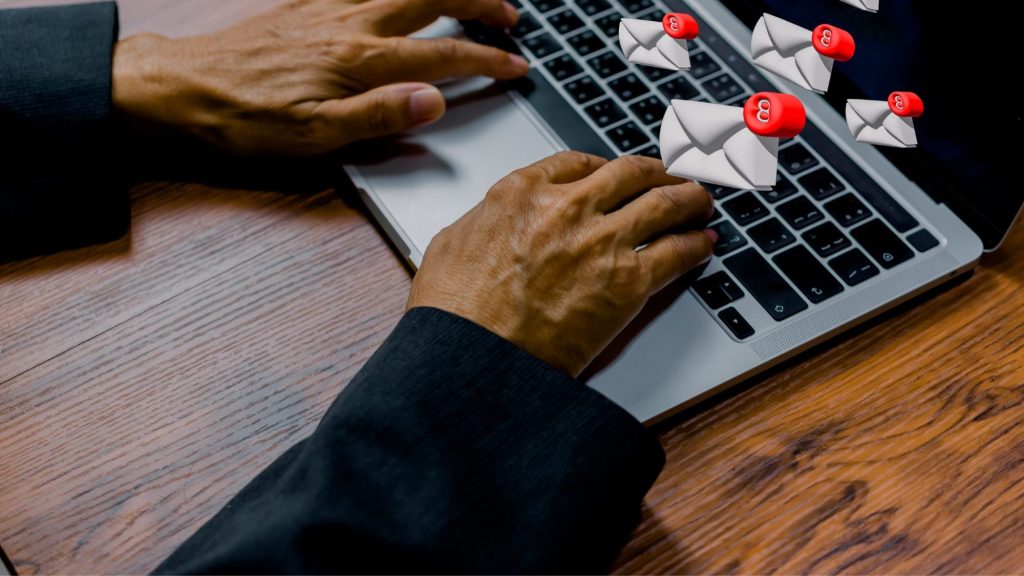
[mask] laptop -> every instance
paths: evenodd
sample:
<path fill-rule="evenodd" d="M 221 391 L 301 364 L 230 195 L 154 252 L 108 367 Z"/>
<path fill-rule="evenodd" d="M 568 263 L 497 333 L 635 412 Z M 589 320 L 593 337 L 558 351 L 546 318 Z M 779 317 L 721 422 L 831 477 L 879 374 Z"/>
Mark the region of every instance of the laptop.
<path fill-rule="evenodd" d="M 523 18 L 508 34 L 466 22 L 458 32 L 472 39 L 524 53 L 534 66 L 527 79 L 500 85 L 479 78 L 444 86 L 452 103 L 445 119 L 346 167 L 347 174 L 395 246 L 416 267 L 433 236 L 480 201 L 491 186 L 507 173 L 561 150 L 574 149 L 609 157 L 638 153 L 658 157 L 659 123 L 673 98 L 739 105 L 760 90 L 793 93 L 805 103 L 809 121 L 806 131 L 780 148 L 778 185 L 769 192 L 707 186 L 718 202 L 716 256 L 688 286 L 662 299 L 588 376 L 587 383 L 641 420 L 651 424 L 758 373 L 931 288 L 972 270 L 984 252 L 998 248 L 1022 209 L 1024 189 L 1010 177 L 1020 145 L 1009 143 L 1022 134 L 1019 107 L 999 96 L 1001 88 L 1021 81 L 1020 63 L 1001 71 L 998 64 L 1017 54 L 1007 34 L 982 34 L 994 20 L 991 11 L 945 10 L 920 2 L 882 0 L 877 15 L 835 0 L 514 0 Z M 849 30 L 858 41 L 855 59 L 836 65 L 829 94 L 816 95 L 752 66 L 749 54 L 752 27 L 764 12 L 810 28 L 826 22 Z M 667 11 L 694 14 L 702 28 L 690 47 L 692 68 L 685 73 L 627 64 L 617 44 L 621 17 L 660 21 Z M 854 141 L 843 113 L 847 98 L 883 99 L 898 89 L 916 92 L 925 101 L 925 115 L 917 121 L 919 146 L 911 150 L 882 149 Z M 951 30 L 971 31 L 978 38 L 950 34 Z"/>

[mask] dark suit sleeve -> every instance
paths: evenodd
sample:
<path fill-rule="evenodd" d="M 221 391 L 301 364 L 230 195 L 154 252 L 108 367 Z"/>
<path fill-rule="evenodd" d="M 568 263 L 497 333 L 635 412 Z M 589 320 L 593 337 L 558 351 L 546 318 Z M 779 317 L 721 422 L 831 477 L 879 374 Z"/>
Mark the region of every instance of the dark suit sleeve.
<path fill-rule="evenodd" d="M 124 235 L 129 223 L 129 205 L 126 190 L 115 182 L 112 169 L 111 90 L 112 51 L 118 35 L 117 5 L 106 3 L 40 8 L 0 10 L 0 262 L 113 239 Z"/>
<path fill-rule="evenodd" d="M 641 501 L 662 467 L 665 457 L 655 438 L 631 416 L 594 391 L 489 332 L 461 318 L 433 309 L 417 309 L 408 313 L 390 337 L 333 404 L 312 436 L 290 449 L 263 472 L 156 570 L 162 573 L 254 572 L 291 573 L 388 572 L 393 573 L 452 572 L 495 573 L 606 571 L 638 522 Z"/>

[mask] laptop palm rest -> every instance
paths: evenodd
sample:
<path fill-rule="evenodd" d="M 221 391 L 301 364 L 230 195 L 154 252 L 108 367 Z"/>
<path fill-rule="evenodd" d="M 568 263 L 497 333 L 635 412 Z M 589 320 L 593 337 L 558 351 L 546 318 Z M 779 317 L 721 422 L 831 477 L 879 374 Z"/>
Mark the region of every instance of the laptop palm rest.
<path fill-rule="evenodd" d="M 365 147 L 346 169 L 368 204 L 412 263 L 418 266 L 429 242 L 438 231 L 452 223 L 478 203 L 495 183 L 513 171 L 533 163 L 562 149 L 558 140 L 539 125 L 526 106 L 519 105 L 514 96 L 498 89 L 487 79 L 472 79 L 443 87 L 450 105 L 441 122 L 416 130 L 400 139 Z"/>

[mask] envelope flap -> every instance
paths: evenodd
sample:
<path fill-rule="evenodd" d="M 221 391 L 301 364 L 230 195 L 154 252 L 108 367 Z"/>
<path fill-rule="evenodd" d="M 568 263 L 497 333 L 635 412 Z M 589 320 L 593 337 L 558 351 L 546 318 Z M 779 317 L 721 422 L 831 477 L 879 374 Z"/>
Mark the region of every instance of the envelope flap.
<path fill-rule="evenodd" d="M 662 24 L 659 22 L 623 18 L 621 22 L 629 33 L 645 48 L 653 48 L 661 37 L 665 34 Z"/>
<path fill-rule="evenodd" d="M 678 100 L 672 100 L 672 106 L 683 128 L 693 140 L 696 145 L 705 150 L 721 148 L 725 141 L 737 132 L 746 129 L 742 108 L 702 102 Z"/>
<path fill-rule="evenodd" d="M 765 13 L 763 17 L 768 32 L 776 49 L 783 54 L 793 53 L 812 44 L 812 31 L 798 26 L 780 18 Z"/>
<path fill-rule="evenodd" d="M 772 39 L 768 32 L 764 17 L 761 17 L 755 26 L 752 34 L 751 47 L 751 57 L 755 59 L 767 52 L 775 51 L 775 48 Z"/>
<path fill-rule="evenodd" d="M 876 128 L 882 125 L 885 119 L 890 114 L 890 109 L 886 101 L 870 100 L 862 100 L 852 99 L 848 101 L 849 107 L 869 125 Z"/>

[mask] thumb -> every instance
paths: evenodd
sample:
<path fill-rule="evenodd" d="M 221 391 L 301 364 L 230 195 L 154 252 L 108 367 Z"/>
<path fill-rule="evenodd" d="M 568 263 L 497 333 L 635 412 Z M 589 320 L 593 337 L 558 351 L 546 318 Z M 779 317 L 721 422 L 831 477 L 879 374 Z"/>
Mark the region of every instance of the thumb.
<path fill-rule="evenodd" d="M 435 122 L 445 113 L 446 103 L 441 91 L 428 83 L 402 83 L 379 87 L 352 97 L 324 102 L 317 110 L 317 114 L 331 130 L 338 146 L 361 140 L 388 135 Z"/>

